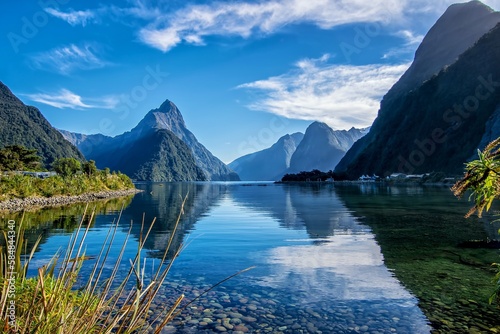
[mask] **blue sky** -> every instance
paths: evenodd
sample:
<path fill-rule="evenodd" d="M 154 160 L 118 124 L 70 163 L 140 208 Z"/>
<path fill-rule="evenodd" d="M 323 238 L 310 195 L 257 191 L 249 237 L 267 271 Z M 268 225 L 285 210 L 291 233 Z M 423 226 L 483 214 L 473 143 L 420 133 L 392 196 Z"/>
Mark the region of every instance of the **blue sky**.
<path fill-rule="evenodd" d="M 116 135 L 132 129 L 150 109 L 156 108 L 167 99 L 173 101 L 182 112 L 188 127 L 210 151 L 227 163 L 242 155 L 268 147 L 284 134 L 305 130 L 312 121 L 323 121 L 335 129 L 370 126 L 377 113 L 380 99 L 408 67 L 421 40 L 432 25 L 453 1 L 441 0 L 356 0 L 180 1 L 116 0 L 110 1 L 41 0 L 35 1 L 3 2 L 2 7 L 0 70 L 0 79 L 26 104 L 36 106 L 55 127 L 76 132 Z M 483 1 L 496 10 L 500 10 L 500 0 Z"/>

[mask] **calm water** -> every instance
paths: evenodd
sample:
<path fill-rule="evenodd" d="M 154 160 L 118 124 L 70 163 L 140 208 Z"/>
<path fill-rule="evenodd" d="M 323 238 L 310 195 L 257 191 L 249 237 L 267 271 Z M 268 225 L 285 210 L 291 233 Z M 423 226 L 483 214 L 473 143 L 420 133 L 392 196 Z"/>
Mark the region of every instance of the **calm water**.
<path fill-rule="evenodd" d="M 303 186 L 245 183 L 200 183 L 162 184 L 138 184 L 144 192 L 136 195 L 123 211 L 116 249 L 124 238 L 130 221 L 134 222 L 125 258 L 123 273 L 127 268 L 128 259 L 134 256 L 140 231 L 140 222 L 144 213 L 148 225 L 155 216 L 158 220 L 146 245 L 147 266 L 153 266 L 165 249 L 183 197 L 189 195 L 174 246 L 184 245 L 184 249 L 174 265 L 160 303 L 170 303 L 172 298 L 184 292 L 188 300 L 228 276 L 250 266 L 255 268 L 228 281 L 204 296 L 182 314 L 165 332 L 192 333 L 221 332 L 220 323 L 229 323 L 227 332 L 298 333 L 430 333 L 429 322 L 419 307 L 417 298 L 401 284 L 386 264 L 382 250 L 397 260 L 399 252 L 387 248 L 394 240 L 387 242 L 384 219 L 398 218 L 399 228 L 415 228 L 415 214 L 425 212 L 427 216 L 436 218 L 433 226 L 446 219 L 461 219 L 470 204 L 457 201 L 446 188 L 393 187 L 370 185 L 338 186 L 331 185 Z M 67 244 L 72 225 L 79 218 L 67 213 L 62 217 L 45 219 L 43 243 L 36 254 L 31 270 L 35 274 L 36 266 L 44 264 L 60 248 Z M 97 254 L 109 226 L 118 214 L 119 204 L 98 215 L 87 239 L 87 255 Z M 493 235 L 495 228 L 475 223 L 474 228 L 480 236 Z M 417 240 L 416 244 L 426 247 L 425 243 Z M 420 237 L 429 239 L 429 232 Z M 446 235 L 454 239 L 452 231 Z"/>

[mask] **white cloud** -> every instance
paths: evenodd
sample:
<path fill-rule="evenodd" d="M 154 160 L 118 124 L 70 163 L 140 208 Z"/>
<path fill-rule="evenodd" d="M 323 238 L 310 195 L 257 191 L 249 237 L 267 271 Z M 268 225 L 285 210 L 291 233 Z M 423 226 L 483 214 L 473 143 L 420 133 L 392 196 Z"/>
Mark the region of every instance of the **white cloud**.
<path fill-rule="evenodd" d="M 395 35 L 402 38 L 406 41 L 406 45 L 417 45 L 421 43 L 424 37 L 424 35 L 415 35 L 413 31 L 407 30 L 402 30 L 398 32 Z"/>
<path fill-rule="evenodd" d="M 369 2 L 361 0 L 319 0 L 315 1 L 305 0 L 274 0 L 256 3 L 245 2 L 227 3 L 218 2 L 205 5 L 190 5 L 173 12 L 167 12 L 156 17 L 155 21 L 140 30 L 139 37 L 145 43 L 166 52 L 182 42 L 197 44 L 203 44 L 204 37 L 212 35 L 235 36 L 246 38 L 254 34 L 269 34 L 286 25 L 302 23 L 308 23 L 313 24 L 323 29 L 328 29 L 339 25 L 357 22 L 393 22 L 402 17 L 406 1 L 390 0 L 373 0 Z M 142 3 L 138 10 L 142 17 L 148 17 L 147 12 Z M 157 9 L 148 9 L 152 12 L 157 13 Z"/>
<path fill-rule="evenodd" d="M 46 93 L 22 94 L 33 101 L 49 105 L 61 109 L 112 109 L 116 107 L 120 101 L 119 98 L 112 96 L 108 96 L 100 98 L 86 98 L 84 103 L 84 98 L 66 89 L 62 89 L 57 92 L 50 94 Z"/>
<path fill-rule="evenodd" d="M 48 51 L 39 53 L 31 57 L 32 65 L 37 69 L 52 71 L 67 75 L 77 70 L 88 70 L 101 68 L 110 64 L 99 57 L 98 52 L 100 48 L 96 43 L 85 43 L 80 46 L 73 44 L 55 48 Z"/>
<path fill-rule="evenodd" d="M 90 10 L 86 10 L 80 11 L 71 10 L 66 13 L 53 8 L 45 8 L 44 10 L 51 15 L 58 18 L 63 20 L 73 26 L 79 25 L 86 26 L 87 22 L 95 21 L 97 17 L 96 13 Z"/>
<path fill-rule="evenodd" d="M 281 116 L 293 119 L 323 121 L 335 129 L 344 129 L 352 127 L 365 127 L 370 126 L 377 115 L 381 98 L 400 77 L 409 66 L 409 64 L 390 65 L 382 65 L 378 64 L 361 66 L 343 65 L 330 65 L 326 63 L 326 59 L 323 57 L 317 60 L 311 59 L 301 60 L 296 64 L 296 68 L 285 74 L 241 85 L 236 88 L 254 90 L 257 94 L 255 101 L 248 106 L 250 109 L 268 112 Z"/>
<path fill-rule="evenodd" d="M 132 8 L 126 9 L 126 13 L 142 19 L 154 20 L 139 31 L 139 39 L 146 44 L 166 52 L 183 42 L 190 44 L 202 45 L 205 36 L 238 36 L 246 38 L 256 34 L 272 34 L 284 26 L 303 23 L 312 24 L 322 29 L 329 29 L 343 24 L 376 22 L 396 26 L 401 23 L 407 26 L 408 20 L 418 22 L 420 15 L 432 15 L 437 17 L 443 13 L 448 6 L 457 1 L 451 0 L 373 0 L 369 1 L 361 0 L 275 0 L 255 2 L 212 2 L 208 4 L 190 4 L 176 10 L 147 6 L 143 0 L 137 0 Z M 498 10 L 500 6 L 500 0 L 490 0 L 485 2 Z M 406 38 L 416 38 L 408 41 L 415 43 L 420 36 L 407 35 Z"/>
<path fill-rule="evenodd" d="M 425 36 L 423 35 L 417 35 L 413 32 L 409 30 L 400 30 L 393 35 L 401 38 L 405 40 L 404 44 L 395 48 L 390 49 L 383 55 L 383 59 L 387 59 L 392 58 L 399 57 L 407 55 L 408 56 L 413 56 L 417 48 L 420 44 Z"/>

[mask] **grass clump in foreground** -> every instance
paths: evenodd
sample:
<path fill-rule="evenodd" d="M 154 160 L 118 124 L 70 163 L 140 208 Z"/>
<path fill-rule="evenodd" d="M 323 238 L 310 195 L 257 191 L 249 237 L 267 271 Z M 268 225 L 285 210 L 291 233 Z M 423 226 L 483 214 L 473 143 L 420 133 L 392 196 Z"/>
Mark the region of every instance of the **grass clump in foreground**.
<path fill-rule="evenodd" d="M 81 195 L 85 193 L 108 191 L 124 190 L 136 188 L 128 176 L 119 172 L 110 172 L 108 168 L 91 174 L 81 173 L 67 176 L 57 175 L 43 179 L 27 175 L 8 173 L 0 175 L 0 201 L 15 198 L 40 197 L 51 197 L 61 195 Z"/>
<path fill-rule="evenodd" d="M 158 333 L 172 318 L 184 296 L 180 296 L 170 305 L 165 305 L 157 318 L 150 319 L 150 306 L 160 289 L 174 260 L 178 256 L 180 249 L 175 250 L 172 260 L 168 261 L 166 257 L 180 219 L 179 215 L 163 257 L 149 282 L 145 281 L 144 268 L 141 264 L 141 252 L 155 221 L 145 232 L 143 219 L 137 253 L 131 264 L 127 275 L 122 279 L 117 278 L 130 230 L 121 248 L 109 278 L 103 279 L 103 271 L 110 266 L 106 262 L 118 228 L 119 218 L 108 231 L 105 241 L 85 282 L 81 283 L 79 273 L 85 260 L 89 260 L 84 251 L 84 242 L 90 226 L 83 227 L 85 213 L 77 230 L 72 234 L 67 248 L 63 255 L 56 254 L 48 264 L 38 269 L 38 276 L 30 278 L 26 276 L 28 266 L 38 243 L 38 241 L 25 261 L 21 261 L 21 254 L 26 251 L 22 223 L 14 229 L 8 229 L 3 232 L 7 246 L 0 246 L 0 332 L 5 333 L 140 333 Z"/>

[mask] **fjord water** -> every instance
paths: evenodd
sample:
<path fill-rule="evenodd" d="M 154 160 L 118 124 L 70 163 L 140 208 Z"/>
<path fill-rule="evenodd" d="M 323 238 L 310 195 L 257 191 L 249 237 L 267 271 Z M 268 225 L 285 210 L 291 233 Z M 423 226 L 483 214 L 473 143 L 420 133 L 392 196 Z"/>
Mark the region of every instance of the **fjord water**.
<path fill-rule="evenodd" d="M 437 285 L 436 281 L 423 283 L 417 288 L 414 282 L 402 284 L 385 263 L 390 262 L 392 268 L 401 268 L 401 277 L 405 278 L 405 264 L 418 266 L 427 263 L 440 248 L 453 247 L 464 238 L 484 238 L 494 236 L 494 228 L 475 221 L 466 221 L 462 218 L 471 203 L 456 200 L 447 188 L 402 187 L 370 184 L 352 185 L 288 185 L 265 183 L 143 183 L 136 186 L 144 191 L 125 203 L 113 261 L 132 221 L 132 236 L 127 248 L 123 269 L 127 272 L 128 258 L 133 259 L 137 246 L 143 214 L 147 225 L 156 217 L 156 223 L 145 246 L 146 268 L 153 267 L 165 250 L 174 223 L 180 210 L 183 197 L 188 196 L 173 248 L 185 245 L 174 265 L 157 305 L 166 305 L 183 292 L 189 300 L 223 279 L 247 267 L 255 268 L 231 279 L 203 296 L 176 318 L 168 332 L 191 333 L 207 333 L 224 331 L 303 333 L 345 333 L 356 332 L 379 333 L 430 333 L 429 321 L 418 306 L 418 299 L 404 286 L 409 286 L 420 294 L 427 284 Z M 31 269 L 32 274 L 36 274 L 36 266 L 44 264 L 60 248 L 67 244 L 71 228 L 62 229 L 60 224 L 55 228 L 48 228 Z M 96 255 L 113 220 L 117 218 L 121 204 L 115 204 L 113 209 L 104 210 L 97 215 L 87 238 L 87 255 Z M 78 216 L 63 218 L 76 223 Z M 453 225 L 438 226 L 453 220 Z M 400 233 L 407 230 L 403 241 Z"/>

